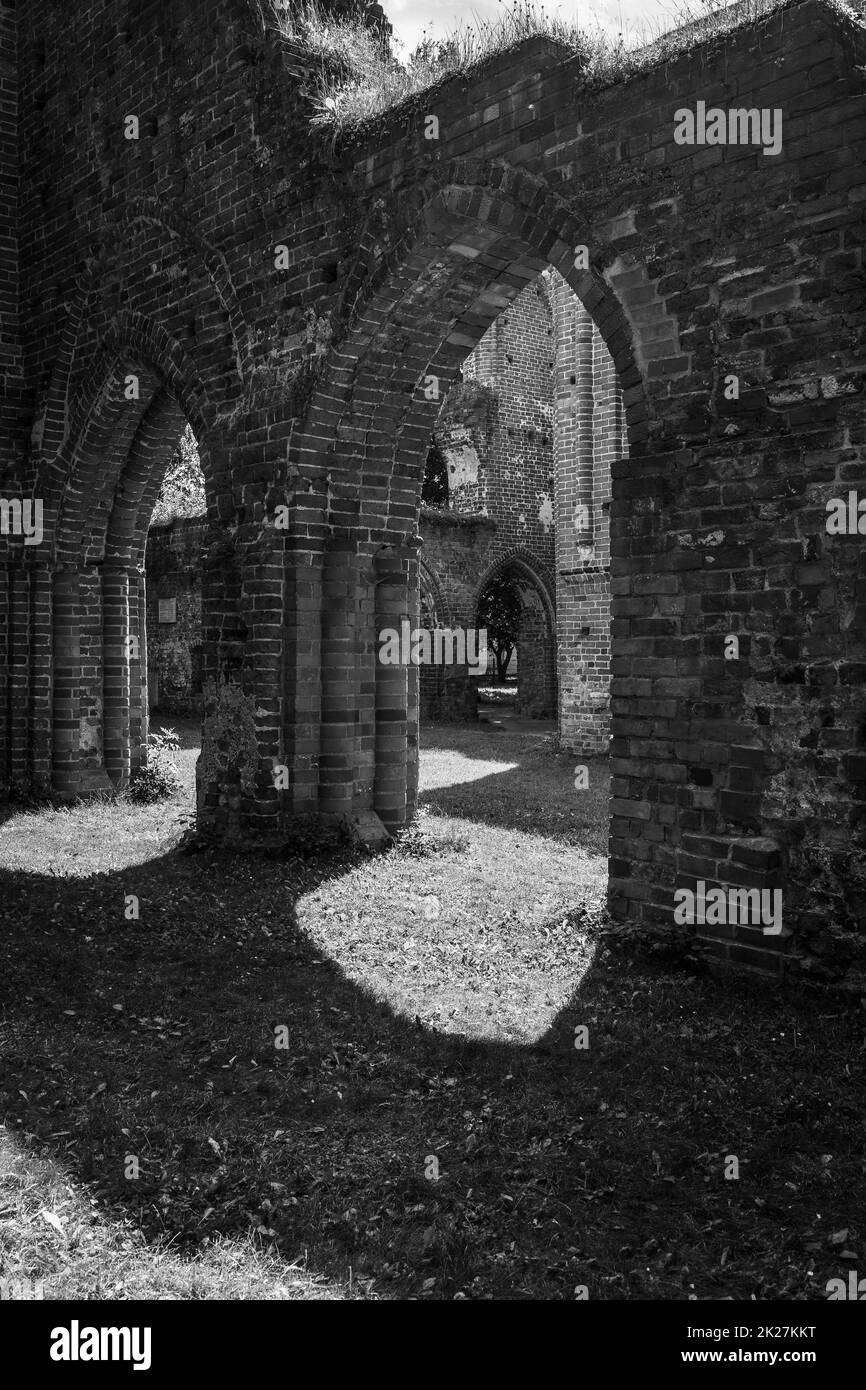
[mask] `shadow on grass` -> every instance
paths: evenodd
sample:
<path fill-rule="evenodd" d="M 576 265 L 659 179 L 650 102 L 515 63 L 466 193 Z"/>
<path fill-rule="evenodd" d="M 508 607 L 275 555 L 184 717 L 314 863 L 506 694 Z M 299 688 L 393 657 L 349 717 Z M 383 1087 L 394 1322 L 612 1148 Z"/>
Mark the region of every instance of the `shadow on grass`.
<path fill-rule="evenodd" d="M 58 882 L 33 874 L 0 874 L 3 926 L 4 1116 L 53 1156 L 103 1204 L 193 1253 L 205 1237 L 256 1233 L 288 1262 L 307 1251 L 316 1270 L 341 1281 L 350 1267 L 385 1297 L 571 1298 L 585 1284 L 591 1298 L 823 1298 L 824 1281 L 840 1272 L 826 1234 L 858 1222 L 850 1204 L 863 1172 L 863 1082 L 853 1065 L 863 1044 L 855 1018 L 823 1002 L 649 970 L 621 959 L 597 958 L 548 1032 L 533 1046 L 467 1041 L 398 1018 L 386 1000 L 360 988 L 297 926 L 298 899 L 352 870 L 351 857 L 304 865 L 271 858 L 171 854 L 114 874 Z M 739 1156 L 740 1181 L 724 1180 L 729 1154 Z M 588 1028 L 588 1049 L 575 1048 L 577 1026 Z M 131 894 L 138 900 L 139 920 L 127 920 Z M 129 1179 L 131 1156 L 141 1175 Z"/>

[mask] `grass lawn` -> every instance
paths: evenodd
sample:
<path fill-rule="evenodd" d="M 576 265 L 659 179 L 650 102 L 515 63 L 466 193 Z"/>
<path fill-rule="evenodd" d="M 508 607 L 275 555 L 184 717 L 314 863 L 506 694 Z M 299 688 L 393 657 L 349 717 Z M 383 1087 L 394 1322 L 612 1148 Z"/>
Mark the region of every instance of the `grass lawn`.
<path fill-rule="evenodd" d="M 814 995 L 673 973 L 603 952 L 595 941 L 606 886 L 607 774 L 603 762 L 590 764 L 590 790 L 573 790 L 574 762 L 536 735 L 439 726 L 424 735 L 421 824 L 387 853 L 288 858 L 176 851 L 191 810 L 196 730 L 183 729 L 182 794 L 153 808 L 108 801 L 63 811 L 9 812 L 0 828 L 3 964 L 0 998 L 4 1130 L 0 1128 L 0 1277 L 43 1279 L 45 1297 L 320 1298 L 570 1298 L 584 1285 L 591 1299 L 825 1298 L 825 1283 L 865 1259 L 863 1012 Z"/>

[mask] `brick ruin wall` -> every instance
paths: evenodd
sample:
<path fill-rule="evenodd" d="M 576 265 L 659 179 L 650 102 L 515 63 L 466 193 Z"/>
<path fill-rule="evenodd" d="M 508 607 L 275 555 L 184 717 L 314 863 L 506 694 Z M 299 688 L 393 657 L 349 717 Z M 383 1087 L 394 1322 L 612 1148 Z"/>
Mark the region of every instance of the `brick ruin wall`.
<path fill-rule="evenodd" d="M 740 922 L 692 925 L 712 959 L 777 975 L 787 968 L 855 984 L 866 973 L 866 724 L 866 551 L 856 509 L 864 494 L 866 300 L 863 288 L 866 30 L 857 14 L 813 0 L 792 3 L 604 89 L 550 41 L 531 40 L 348 136 L 310 133 L 310 62 L 262 28 L 258 6 L 243 0 L 152 0 L 136 10 L 120 0 L 81 4 L 1 5 L 0 226 L 3 493 L 44 502 L 44 540 L 0 536 L 0 786 L 73 797 L 96 781 L 121 786 L 142 749 L 141 670 L 127 639 L 144 628 L 140 587 L 147 519 L 185 418 L 200 442 L 209 505 L 203 564 L 203 746 L 198 768 L 198 827 L 217 842 L 272 841 L 307 811 L 350 821 L 369 838 L 407 823 L 417 802 L 418 689 L 413 672 L 376 664 L 375 630 L 417 612 L 419 486 L 437 410 L 422 388 L 430 373 L 449 383 L 497 316 L 550 264 L 580 298 L 614 359 L 623 393 L 629 454 L 611 464 L 611 822 L 608 909 L 620 925 L 664 938 L 676 930 L 675 893 L 703 883 L 784 891 L 784 929 L 774 936 Z M 677 108 L 726 106 L 782 112 L 785 139 L 774 157 L 750 144 L 681 144 L 675 137 Z M 578 575 L 599 524 L 583 472 L 575 562 Z M 829 531 L 827 505 L 854 496 L 854 527 Z M 290 768 L 289 786 L 275 785 L 274 764 Z M 123 134 L 129 113 L 140 123 L 137 141 Z"/>
<path fill-rule="evenodd" d="M 473 592 L 465 558 L 442 550 L 442 529 L 425 539 L 422 554 L 461 622 L 474 622 L 482 583 L 500 568 L 515 574 L 521 602 L 521 631 L 518 646 L 518 712 L 528 717 L 557 717 L 563 746 L 585 753 L 607 753 L 609 733 L 610 640 L 609 517 L 612 461 L 627 455 L 622 396 L 612 358 L 586 310 L 562 277 L 548 268 L 495 321 L 463 365 L 462 382 L 453 388 L 439 415 L 434 435 L 449 464 L 448 515 L 475 514 L 490 518 L 496 530 L 481 553 L 475 531 L 467 538 L 477 579 Z M 590 473 L 592 524 L 575 555 L 574 516 L 577 493 L 586 470 Z M 442 676 L 422 672 L 421 690 L 444 687 Z"/>
<path fill-rule="evenodd" d="M 552 431 L 553 329 L 546 276 L 541 276 L 496 318 L 462 367 L 462 380 L 452 388 L 435 422 L 434 437 L 448 467 L 449 500 L 440 520 L 427 508 L 422 519 L 421 564 L 437 581 L 454 626 L 477 628 L 478 607 L 484 587 L 495 575 L 519 576 L 521 624 L 518 646 L 517 713 L 531 717 L 535 713 L 553 717 L 556 703 L 552 611 L 555 546 Z M 421 670 L 422 713 L 442 718 L 473 707 L 477 680 L 464 669 L 445 673 Z"/>
<path fill-rule="evenodd" d="M 587 754 L 607 754 L 610 733 L 611 608 L 610 603 L 610 519 L 612 466 L 628 458 L 624 405 L 615 366 L 596 325 L 561 276 L 552 280 L 553 318 L 556 344 L 554 437 L 557 538 L 556 596 L 560 707 L 560 736 L 565 747 Z"/>
<path fill-rule="evenodd" d="M 147 632 L 147 667 L 151 708 L 161 714 L 200 715 L 202 702 L 201 665 L 202 635 L 202 552 L 207 529 L 204 517 L 189 517 L 150 527 L 146 552 Z M 425 560 L 421 567 L 421 626 L 443 628 L 472 627 L 478 577 L 490 564 L 494 525 L 486 516 L 465 517 L 423 508 L 420 524 Z M 421 714 L 424 721 L 466 721 L 476 717 L 478 680 L 469 676 L 464 665 L 423 666 L 420 670 Z M 176 599 L 176 618 L 171 621 L 160 621 L 159 601 Z"/>
<path fill-rule="evenodd" d="M 452 388 L 438 415 L 433 435 L 448 465 L 448 500 L 445 509 L 421 509 L 421 620 L 422 626 L 475 629 L 483 584 L 502 569 L 514 575 L 521 606 L 518 652 L 517 713 L 527 718 L 558 718 L 563 745 L 577 752 L 608 752 L 610 679 L 609 524 L 611 460 L 624 452 L 622 401 L 614 365 L 597 329 L 565 281 L 552 270 L 544 272 L 494 323 L 465 362 L 461 381 Z M 158 682 L 158 708 L 166 713 L 191 714 L 200 708 L 201 566 L 193 545 L 204 543 L 205 525 L 187 520 L 150 530 L 147 549 L 148 674 Z M 457 663 L 420 668 L 420 709 L 425 722 L 474 719 L 479 679 Z M 578 576 L 574 571 L 572 537 L 580 442 L 576 413 L 579 401 L 590 400 L 594 531 Z M 158 621 L 158 598 L 177 598 L 177 622 Z M 578 357 L 576 344 L 588 325 L 591 353 Z M 591 389 L 582 393 L 572 380 L 578 371 Z"/>

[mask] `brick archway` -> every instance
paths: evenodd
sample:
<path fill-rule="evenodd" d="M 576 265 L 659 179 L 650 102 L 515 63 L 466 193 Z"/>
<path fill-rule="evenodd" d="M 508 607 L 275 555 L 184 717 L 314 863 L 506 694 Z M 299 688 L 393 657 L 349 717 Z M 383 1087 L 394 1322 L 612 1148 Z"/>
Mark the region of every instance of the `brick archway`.
<path fill-rule="evenodd" d="M 549 264 L 557 269 L 590 314 L 610 352 L 623 390 L 629 443 L 636 449 L 647 437 L 649 407 L 637 358 L 652 356 L 652 345 L 669 319 L 662 302 L 636 325 L 629 323 L 615 289 L 597 271 L 576 269 L 575 248 L 586 246 L 590 232 L 542 180 L 499 160 L 482 166 L 479 161 L 455 160 L 438 181 L 416 192 L 409 229 L 376 272 L 375 281 L 352 315 L 352 326 L 334 345 L 328 368 L 309 405 L 309 435 L 302 433 L 296 446 L 299 463 L 326 454 L 333 488 L 338 489 L 342 469 L 349 475 L 351 498 L 361 506 L 391 468 L 411 469 L 412 485 L 406 499 L 417 505 L 421 482 L 417 475 L 418 453 L 429 441 L 439 404 L 471 351 L 498 317 Z M 364 430 L 368 436 L 359 479 L 354 438 L 340 445 L 340 431 Z M 334 440 L 325 451 L 314 444 L 318 420 L 327 420 L 326 436 Z M 393 445 L 381 429 L 382 416 L 394 425 Z M 387 520 L 406 534 L 413 526 L 396 522 L 394 513 Z M 381 398 L 386 391 L 392 398 L 383 409 Z"/>
<path fill-rule="evenodd" d="M 75 654 L 58 637 L 76 601 L 56 564 L 104 565 L 133 549 L 147 502 L 129 452 L 168 424 L 171 397 L 206 441 L 210 486 L 200 826 L 221 839 L 279 836 L 297 812 L 318 810 L 395 830 L 413 813 L 418 699 L 412 672 L 377 669 L 376 627 L 418 617 L 418 495 L 435 411 L 462 360 L 497 315 L 545 265 L 555 266 L 589 311 L 618 369 L 630 456 L 612 465 L 611 911 L 652 930 L 672 924 L 674 888 L 706 881 L 788 887 L 785 934 L 707 932 L 715 956 L 776 971 L 789 946 L 820 972 L 827 956 L 810 944 L 834 920 L 827 948 L 842 972 L 856 959 L 862 902 L 864 738 L 858 692 L 865 657 L 858 536 L 827 533 L 826 504 L 863 483 L 863 344 L 853 304 L 862 292 L 862 25 L 821 0 L 800 0 L 605 88 L 555 43 L 532 39 L 350 134 L 311 134 L 302 62 L 256 22 L 252 0 L 205 0 L 193 9 L 153 0 L 139 43 L 126 43 L 122 0 L 105 0 L 110 63 L 87 25 L 70 25 L 61 8 L 37 2 L 10 12 L 0 37 L 21 105 L 10 102 L 0 195 L 5 217 L 2 448 L 6 497 L 45 502 L 46 541 L 0 535 L 0 784 L 44 787 L 75 726 L 65 695 Z M 784 112 L 784 142 L 772 158 L 745 144 L 681 146 L 674 135 L 677 107 L 728 105 L 734 77 L 738 105 Z M 139 363 L 148 394 L 139 414 L 115 411 L 115 386 L 100 399 L 115 331 L 123 365 Z M 152 354 L 129 336 L 127 315 L 152 326 Z M 139 140 L 125 139 L 123 113 L 141 113 Z M 112 733 L 109 759 L 126 758 Z"/>
<path fill-rule="evenodd" d="M 91 272 L 71 302 L 66 349 L 57 363 L 44 399 L 32 487 L 44 507 L 44 538 L 27 556 L 20 580 L 21 600 L 34 631 L 44 635 L 34 671 L 12 663 L 6 681 L 7 696 L 30 689 L 29 701 L 23 700 L 25 720 L 17 730 L 21 746 L 7 748 L 7 766 L 16 759 L 35 789 L 71 798 L 126 785 L 132 771 L 146 759 L 148 727 L 146 623 L 144 557 L 147 530 L 168 461 L 187 422 L 196 430 L 211 512 L 217 512 L 224 487 L 212 465 L 209 422 L 213 413 L 193 362 L 165 328 L 132 309 L 120 312 L 92 352 L 94 326 L 86 311 L 100 296 Z"/>
<path fill-rule="evenodd" d="M 508 552 L 489 567 L 478 584 L 475 599 L 476 615 L 484 591 L 493 580 L 501 576 L 511 577 L 520 601 L 521 613 L 517 642 L 518 662 L 517 713 L 526 718 L 553 719 L 557 713 L 556 647 L 556 621 L 552 590 L 552 579 L 534 557 L 520 549 Z"/>
<path fill-rule="evenodd" d="M 301 486 L 321 492 L 321 533 L 327 537 L 321 552 L 310 551 L 326 582 L 330 567 L 339 578 L 341 601 L 340 625 L 353 629 L 358 706 L 353 734 L 342 727 L 338 752 L 328 751 L 325 804 L 331 813 L 377 815 L 390 832 L 402 826 L 415 812 L 411 792 L 395 803 L 390 791 L 396 759 L 402 781 L 411 788 L 416 777 L 418 738 L 418 674 L 410 668 L 398 694 L 394 676 L 383 677 L 376 665 L 376 629 L 417 621 L 418 551 L 417 519 L 427 446 L 442 398 L 466 358 L 496 318 L 549 263 L 555 266 L 583 301 L 608 346 L 623 384 L 630 441 L 636 450 L 646 438 L 648 415 L 629 325 L 615 292 L 597 272 L 577 269 L 575 249 L 590 234 L 541 180 L 506 163 L 454 160 L 433 183 L 417 192 L 411 227 L 390 254 L 341 339 L 336 339 L 319 387 L 313 392 L 304 426 L 291 444 Z M 345 689 L 345 651 L 322 647 L 322 689 Z M 377 798 L 375 761 L 368 751 L 386 743 L 376 731 L 384 719 L 388 729 L 388 798 Z M 546 671 L 555 648 L 549 616 L 536 635 Z M 556 680 L 551 671 L 541 706 L 547 711 Z M 377 564 L 387 565 L 387 584 L 375 579 Z M 641 330 L 650 340 L 657 325 L 650 319 Z M 386 691 L 389 705 L 380 711 L 379 696 Z M 334 790 L 339 776 L 344 782 L 339 797 Z"/>
<path fill-rule="evenodd" d="M 422 557 L 419 561 L 420 610 L 422 622 L 426 618 L 431 628 L 438 626 L 445 627 L 451 625 L 450 608 L 441 584 L 435 573 Z"/>
<path fill-rule="evenodd" d="M 118 338 L 106 344 L 94 375 L 102 382 L 83 411 L 77 434 L 62 447 L 66 468 L 52 467 L 65 481 L 56 499 L 45 568 L 50 581 L 50 608 L 53 672 L 50 724 L 34 729 L 36 753 L 47 765 L 53 790 L 64 797 L 126 785 L 132 771 L 146 758 L 148 723 L 144 551 L 148 525 L 166 467 L 188 418 L 169 387 L 166 374 L 156 363 L 152 336 L 138 331 L 124 343 Z M 206 435 L 201 432 L 201 454 L 210 488 Z M 203 430 L 192 396 L 191 412 Z"/>

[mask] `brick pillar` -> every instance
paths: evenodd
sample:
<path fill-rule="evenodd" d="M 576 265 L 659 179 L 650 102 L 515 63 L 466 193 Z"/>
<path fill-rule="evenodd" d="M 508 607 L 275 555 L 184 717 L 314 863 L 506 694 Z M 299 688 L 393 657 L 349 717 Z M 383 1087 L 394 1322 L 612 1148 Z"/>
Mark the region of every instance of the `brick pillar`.
<path fill-rule="evenodd" d="M 53 619 L 54 692 L 53 717 L 53 782 L 55 790 L 62 796 L 75 796 L 79 786 L 80 703 L 80 577 L 78 571 L 60 570 L 54 574 Z"/>
<path fill-rule="evenodd" d="M 243 579 L 239 611 L 245 631 L 242 684 L 245 698 L 249 702 L 255 727 L 255 766 L 251 785 L 247 773 L 242 778 L 243 791 L 239 827 L 242 837 L 273 840 L 279 829 L 282 803 L 273 778 L 273 767 L 284 760 L 284 676 L 285 578 L 284 537 L 268 527 L 253 524 L 240 529 L 254 534 L 240 552 Z M 262 515 L 258 508 L 263 504 L 256 502 L 254 516 Z"/>
<path fill-rule="evenodd" d="M 286 544 L 286 604 L 284 634 L 284 743 L 291 787 L 284 797 L 289 815 L 307 814 L 318 809 L 318 792 L 322 687 L 321 664 L 322 630 L 320 617 L 322 606 L 323 541 L 308 537 L 291 537 Z"/>
<path fill-rule="evenodd" d="M 52 637 L 52 599 L 53 575 L 47 564 L 41 563 L 32 567 L 30 600 L 32 665 L 31 698 L 31 768 L 33 789 L 40 793 L 47 793 L 51 786 L 52 734 L 52 686 L 53 682 Z"/>
<path fill-rule="evenodd" d="M 256 591 L 261 553 L 216 519 L 209 523 L 202 558 L 202 675 L 203 697 L 202 750 L 196 769 L 198 829 L 225 842 L 250 836 L 260 784 L 268 780 L 275 812 L 276 794 L 273 787 L 272 768 L 263 769 L 257 714 L 259 694 L 273 698 L 274 686 L 265 688 L 248 653 L 248 637 L 258 645 L 262 640 L 261 613 L 269 613 L 271 580 L 266 578 L 260 601 Z M 257 542 L 261 527 L 254 521 L 247 523 L 247 530 Z"/>
<path fill-rule="evenodd" d="M 8 688 L 9 766 L 11 781 L 23 785 L 27 784 L 29 769 L 29 711 L 30 689 L 29 650 L 29 575 L 23 568 L 17 567 L 10 571 L 8 595 L 10 622 L 8 654 Z"/>
<path fill-rule="evenodd" d="M 418 667 L 410 665 L 407 672 L 407 713 L 406 736 L 407 754 L 406 777 L 407 792 L 406 811 L 406 824 L 413 819 L 417 810 L 419 767 L 420 681 L 421 672 Z M 417 537 L 411 549 L 408 561 L 407 585 L 410 602 L 409 618 L 413 629 L 420 627 L 420 567 L 419 556 L 422 538 Z"/>
<path fill-rule="evenodd" d="M 412 606 L 409 600 L 409 567 L 403 554 L 393 549 L 376 555 L 377 584 L 376 591 L 376 755 L 374 789 L 374 808 L 388 832 L 394 833 L 407 823 L 409 812 L 408 786 L 410 697 L 409 670 L 406 665 L 385 665 L 378 659 L 379 635 L 386 627 L 401 632 L 401 622 L 411 619 Z M 417 694 L 414 698 L 414 723 L 417 755 Z"/>
<path fill-rule="evenodd" d="M 321 619 L 321 737 L 319 763 L 319 808 L 323 814 L 335 817 L 352 815 L 356 772 L 357 673 L 356 654 L 356 618 L 359 583 L 357 550 L 354 539 L 334 538 L 327 543 L 324 558 Z"/>
<path fill-rule="evenodd" d="M 376 718 L 376 692 L 378 657 L 376 618 L 376 590 L 377 570 L 373 556 L 369 554 L 360 558 L 359 571 L 360 582 L 357 618 L 357 637 L 356 646 L 358 669 L 357 692 L 358 719 L 357 728 L 356 813 L 373 812 L 375 775 Z"/>
<path fill-rule="evenodd" d="M 133 772 L 147 763 L 148 710 L 147 689 L 146 582 L 143 569 L 130 573 L 129 616 L 130 646 L 130 768 Z"/>
<path fill-rule="evenodd" d="M 0 789 L 8 788 L 10 778 L 9 765 L 9 732 L 8 679 L 10 629 L 9 618 L 9 593 L 11 568 L 7 563 L 0 567 Z"/>
<path fill-rule="evenodd" d="M 128 784 L 130 769 L 130 668 L 129 639 L 130 633 L 129 606 L 130 590 L 128 569 L 106 564 L 102 578 L 103 614 L 103 747 L 105 771 L 116 786 L 123 787 Z"/>
<path fill-rule="evenodd" d="M 586 755 L 607 752 L 609 736 L 610 638 L 609 517 L 611 466 L 622 454 L 622 395 L 614 363 L 592 319 L 564 281 L 554 289 L 554 318 L 556 333 L 556 390 L 554 440 L 555 446 L 558 690 L 560 738 L 566 747 Z M 588 528 L 574 524 L 588 518 Z"/>
<path fill-rule="evenodd" d="M 546 611 L 537 593 L 525 586 L 520 586 L 521 610 L 517 645 L 518 653 L 518 674 L 517 713 L 524 718 L 554 718 L 556 713 L 555 680 L 555 646 Z"/>
<path fill-rule="evenodd" d="M 574 526 L 575 545 L 579 548 L 592 546 L 594 530 L 593 481 L 594 453 L 594 366 L 593 321 L 582 305 L 576 305 L 576 319 L 575 338 L 577 383 L 574 388 L 573 404 L 576 430 L 576 478 Z"/>

